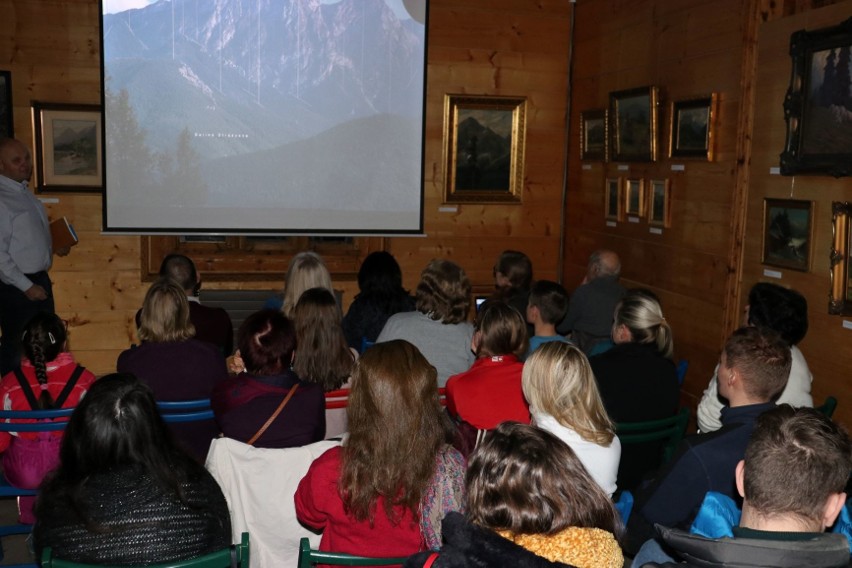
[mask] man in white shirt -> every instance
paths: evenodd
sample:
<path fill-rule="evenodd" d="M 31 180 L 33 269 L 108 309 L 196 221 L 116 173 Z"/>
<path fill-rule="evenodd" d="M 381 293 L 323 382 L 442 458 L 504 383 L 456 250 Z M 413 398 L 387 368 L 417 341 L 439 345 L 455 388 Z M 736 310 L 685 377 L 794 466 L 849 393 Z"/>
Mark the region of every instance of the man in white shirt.
<path fill-rule="evenodd" d="M 33 315 L 41 311 L 55 312 L 50 279 L 47 273 L 52 263 L 51 237 L 47 215 L 41 203 L 29 190 L 27 183 L 32 173 L 32 159 L 28 148 L 18 140 L 6 138 L 0 140 L 0 327 L 2 334 L 0 345 L 0 373 L 4 374 L 14 369 L 20 362 L 20 336 L 25 325 Z M 69 251 L 65 249 L 56 253 L 64 256 Z"/>

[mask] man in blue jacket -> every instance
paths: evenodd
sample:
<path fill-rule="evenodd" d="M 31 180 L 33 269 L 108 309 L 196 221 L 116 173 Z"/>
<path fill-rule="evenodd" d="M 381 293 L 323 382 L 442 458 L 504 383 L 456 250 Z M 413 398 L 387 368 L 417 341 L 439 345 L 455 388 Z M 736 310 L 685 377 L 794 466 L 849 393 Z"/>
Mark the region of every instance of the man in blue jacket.
<path fill-rule="evenodd" d="M 734 475 L 736 465 L 742 459 L 757 418 L 764 412 L 775 407 L 775 401 L 785 386 L 791 367 L 790 349 L 776 332 L 766 329 L 749 327 L 736 330 L 727 341 L 722 353 L 718 376 L 719 394 L 729 402 L 721 414 L 722 428 L 711 433 L 686 437 L 672 461 L 659 472 L 654 480 L 637 491 L 633 513 L 629 519 L 625 548 L 630 553 L 635 553 L 642 544 L 656 535 L 654 524 L 660 524 L 666 527 L 688 529 L 708 491 L 715 491 L 733 498 L 736 494 Z"/>

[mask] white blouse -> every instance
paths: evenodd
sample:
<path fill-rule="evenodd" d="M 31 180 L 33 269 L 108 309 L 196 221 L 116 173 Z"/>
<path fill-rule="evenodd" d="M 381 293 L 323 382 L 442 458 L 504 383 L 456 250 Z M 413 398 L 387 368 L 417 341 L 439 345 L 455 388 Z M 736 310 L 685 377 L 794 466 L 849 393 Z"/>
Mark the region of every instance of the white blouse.
<path fill-rule="evenodd" d="M 553 434 L 566 443 L 575 453 L 589 474 L 610 498 L 617 489 L 616 481 L 621 454 L 621 445 L 618 437 L 614 436 L 612 442 L 607 446 L 602 446 L 584 439 L 577 433 L 571 429 L 560 424 L 555 418 L 549 415 L 532 411 L 533 422 L 536 426 Z"/>

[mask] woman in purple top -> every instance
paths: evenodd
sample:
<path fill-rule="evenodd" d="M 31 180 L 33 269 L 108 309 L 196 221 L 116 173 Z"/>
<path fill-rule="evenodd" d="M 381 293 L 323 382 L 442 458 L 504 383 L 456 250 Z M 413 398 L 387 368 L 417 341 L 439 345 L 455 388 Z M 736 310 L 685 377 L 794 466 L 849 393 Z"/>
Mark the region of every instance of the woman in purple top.
<path fill-rule="evenodd" d="M 150 286 L 143 304 L 138 335 L 142 345 L 132 347 L 118 355 L 117 371 L 121 373 L 132 373 L 151 388 L 157 401 L 180 401 L 209 398 L 215 384 L 228 377 L 224 358 L 217 346 L 193 338 L 196 331 L 189 318 L 189 307 L 186 295 L 179 285 L 168 279 L 160 279 Z M 211 440 L 219 434 L 218 428 L 212 420 L 169 425 L 174 434 L 190 453 L 201 461 L 205 459 Z"/>
<path fill-rule="evenodd" d="M 324 392 L 319 384 L 303 382 L 291 369 L 296 346 L 296 334 L 292 323 L 280 310 L 266 309 L 255 313 L 245 320 L 238 333 L 238 348 L 245 370 L 217 385 L 210 400 L 216 420 L 225 436 L 244 442 L 256 437 L 253 446 L 269 448 L 297 447 L 322 440 L 325 434 L 325 405 Z M 275 414 L 267 429 L 257 436 L 261 427 Z M 291 397 L 276 415 L 277 410 L 287 396 Z"/>

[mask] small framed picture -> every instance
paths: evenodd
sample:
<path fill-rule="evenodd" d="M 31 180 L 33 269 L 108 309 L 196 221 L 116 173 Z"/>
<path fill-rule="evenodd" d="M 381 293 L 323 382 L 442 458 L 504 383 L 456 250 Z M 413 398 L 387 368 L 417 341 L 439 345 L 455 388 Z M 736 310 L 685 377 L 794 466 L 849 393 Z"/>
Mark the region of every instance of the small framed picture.
<path fill-rule="evenodd" d="M 620 178 L 607 178 L 605 182 L 605 218 L 612 220 L 623 221 L 622 192 L 622 184 Z"/>
<path fill-rule="evenodd" d="M 11 71 L 0 71 L 0 138 L 10 138 L 14 137 L 14 133 L 12 107 L 12 98 L 11 75 Z"/>
<path fill-rule="evenodd" d="M 648 221 L 650 225 L 661 227 L 670 227 L 670 183 L 668 179 L 658 179 L 656 180 L 650 180 L 648 190 Z"/>
<path fill-rule="evenodd" d="M 102 111 L 100 106 L 33 102 L 37 188 L 39 192 L 103 192 L 103 177 L 102 160 L 103 152 L 102 129 Z"/>
<path fill-rule="evenodd" d="M 624 193 L 625 213 L 628 215 L 643 216 L 645 211 L 644 179 L 626 179 Z"/>
<path fill-rule="evenodd" d="M 673 102 L 671 106 L 671 126 L 669 150 L 670 157 L 687 158 L 702 158 L 712 162 L 713 157 L 714 123 L 716 112 L 717 97 L 714 93 L 709 96 Z"/>
<path fill-rule="evenodd" d="M 607 157 L 607 143 L 608 139 L 607 118 L 607 114 L 606 110 L 589 110 L 581 113 L 581 119 L 580 123 L 581 133 L 581 160 L 588 161 L 606 161 Z"/>
<path fill-rule="evenodd" d="M 762 259 L 763 264 L 807 272 L 810 267 L 813 220 L 813 202 L 804 200 L 781 199 L 765 198 L 764 204 L 763 250 Z"/>

